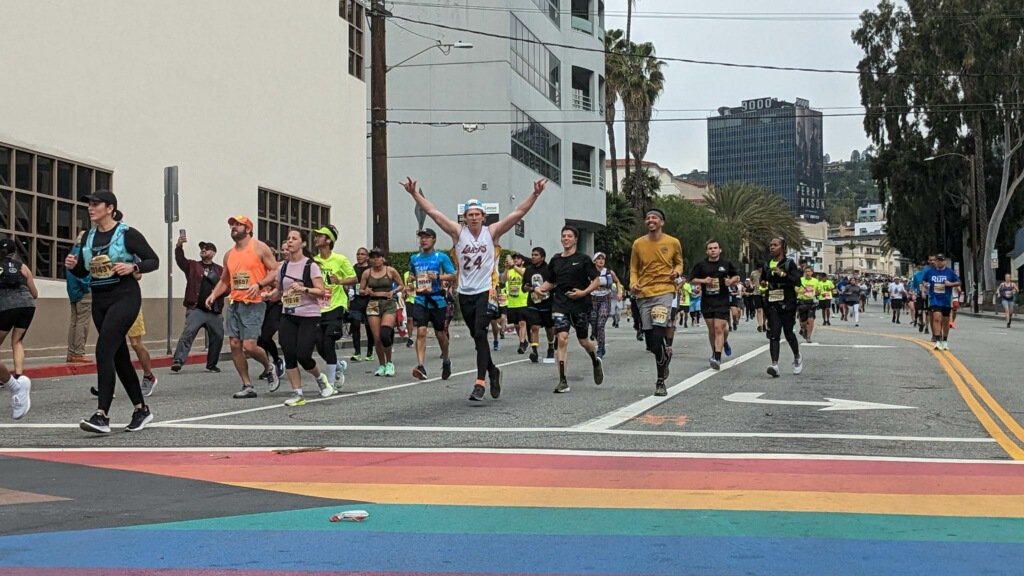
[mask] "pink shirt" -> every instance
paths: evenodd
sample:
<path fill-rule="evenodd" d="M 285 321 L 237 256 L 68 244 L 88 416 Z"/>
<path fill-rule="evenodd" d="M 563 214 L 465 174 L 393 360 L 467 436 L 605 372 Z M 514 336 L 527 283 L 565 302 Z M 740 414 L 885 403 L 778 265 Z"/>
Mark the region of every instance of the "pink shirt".
<path fill-rule="evenodd" d="M 318 299 L 311 295 L 303 293 L 295 294 L 288 294 L 287 291 L 292 284 L 302 284 L 306 259 L 296 262 L 286 261 L 285 276 L 281 286 L 283 313 L 294 316 L 303 317 L 320 317 L 320 305 Z M 310 265 L 310 273 L 311 279 L 322 278 L 322 272 L 315 262 Z"/>

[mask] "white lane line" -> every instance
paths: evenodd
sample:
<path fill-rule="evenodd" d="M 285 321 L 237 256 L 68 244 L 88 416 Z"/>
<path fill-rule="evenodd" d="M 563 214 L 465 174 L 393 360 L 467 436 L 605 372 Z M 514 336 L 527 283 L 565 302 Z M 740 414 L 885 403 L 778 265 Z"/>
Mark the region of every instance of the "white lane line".
<path fill-rule="evenodd" d="M 801 342 L 800 347 L 833 347 L 842 348 L 865 349 L 876 349 L 897 348 L 897 346 L 881 345 L 862 345 L 840 344 L 803 343 Z"/>
<path fill-rule="evenodd" d="M 396 385 L 348 393 L 342 393 L 328 398 L 310 397 L 306 400 L 310 404 L 385 392 L 440 381 L 440 376 Z M 194 422 L 205 420 L 253 413 L 276 409 L 285 408 L 283 401 L 274 404 L 265 406 L 200 416 L 166 421 L 159 424 L 164 426 L 181 423 Z M 528 359 L 523 359 L 497 364 L 499 368 L 528 361 Z M 476 368 L 453 373 L 452 377 L 476 373 Z"/>
<path fill-rule="evenodd" d="M 658 437 L 701 438 L 782 439 L 843 440 L 859 440 L 905 442 L 966 443 L 995 443 L 995 439 L 984 437 L 974 438 L 840 434 L 794 433 L 776 432 L 768 433 L 750 432 L 697 432 L 567 428 L 557 427 L 452 427 L 430 426 L 375 426 L 353 425 L 280 425 L 161 423 L 151 423 L 148 428 L 226 431 L 246 431 L 259 432 L 272 431 L 295 432 L 386 432 L 423 433 L 470 433 L 475 434 L 488 433 L 511 434 L 565 434 Z M 33 424 L 32 428 L 77 428 L 77 425 L 54 424 Z M 30 425 L 0 424 L 0 428 L 16 428 Z"/>
<path fill-rule="evenodd" d="M 708 369 L 688 378 L 669 388 L 667 397 L 660 397 L 650 396 L 639 401 L 573 427 L 578 430 L 595 431 L 607 430 L 621 425 L 654 408 L 711 377 L 756 357 L 769 349 L 769 345 L 766 344 L 733 360 L 723 363 L 720 371 Z"/>

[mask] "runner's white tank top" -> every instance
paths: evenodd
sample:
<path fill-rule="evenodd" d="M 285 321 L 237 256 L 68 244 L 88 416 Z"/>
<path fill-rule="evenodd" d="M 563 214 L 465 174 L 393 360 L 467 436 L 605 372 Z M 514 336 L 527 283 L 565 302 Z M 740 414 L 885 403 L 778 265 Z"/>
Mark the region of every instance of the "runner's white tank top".
<path fill-rule="evenodd" d="M 458 282 L 458 293 L 470 296 L 491 290 L 492 274 L 495 264 L 493 241 L 488 225 L 483 227 L 479 236 L 475 238 L 465 225 L 463 226 L 456 244 L 456 254 L 458 258 L 459 277 Z"/>

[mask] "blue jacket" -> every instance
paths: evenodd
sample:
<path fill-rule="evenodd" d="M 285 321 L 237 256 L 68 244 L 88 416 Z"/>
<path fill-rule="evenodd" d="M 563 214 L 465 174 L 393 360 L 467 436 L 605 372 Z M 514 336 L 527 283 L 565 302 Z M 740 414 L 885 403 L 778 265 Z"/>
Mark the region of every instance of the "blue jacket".
<path fill-rule="evenodd" d="M 91 292 L 90 283 L 90 277 L 80 278 L 70 273 L 66 273 L 66 288 L 71 303 L 76 303 L 82 300 L 85 296 Z"/>

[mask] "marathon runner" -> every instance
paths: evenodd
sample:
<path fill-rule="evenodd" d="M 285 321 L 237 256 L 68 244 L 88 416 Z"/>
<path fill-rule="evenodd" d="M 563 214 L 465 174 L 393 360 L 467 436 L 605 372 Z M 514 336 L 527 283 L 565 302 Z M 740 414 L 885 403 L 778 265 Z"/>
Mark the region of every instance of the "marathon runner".
<path fill-rule="evenodd" d="M 703 294 L 702 311 L 708 331 L 708 336 L 712 354 L 709 359 L 711 369 L 720 370 L 723 350 L 727 356 L 731 356 L 732 351 L 728 341 L 731 313 L 731 299 L 730 288 L 739 283 L 740 279 L 736 268 L 732 262 L 721 260 L 721 247 L 717 240 L 712 239 L 706 242 L 706 259 L 696 264 L 690 273 L 690 283 L 700 287 Z"/>
<path fill-rule="evenodd" d="M 524 276 L 524 285 L 526 290 L 530 292 L 530 299 L 526 311 L 531 350 L 530 357 L 531 362 L 538 363 L 539 332 L 541 327 L 545 329 L 548 346 L 544 363 L 555 364 L 555 339 L 551 313 L 552 302 L 549 295 L 539 295 L 532 289 L 543 284 L 544 278 L 548 273 L 548 265 L 546 261 L 546 251 L 541 247 L 534 247 L 531 253 L 531 260 L 526 266 Z"/>
<path fill-rule="evenodd" d="M 327 377 L 334 387 L 338 387 L 344 384 L 347 364 L 337 356 L 336 344 L 342 337 L 346 313 L 349 303 L 348 288 L 359 283 L 354 268 L 348 257 L 332 252 L 338 237 L 338 230 L 332 225 L 328 224 L 314 231 L 314 245 L 317 251 L 314 260 L 319 267 L 323 276 L 324 293 L 320 300 L 321 317 L 318 329 L 317 351 L 326 364 Z"/>
<path fill-rule="evenodd" d="M 951 289 L 961 286 L 960 278 L 953 270 L 946 267 L 946 260 L 944 254 L 938 254 L 934 256 L 934 267 L 928 268 L 924 281 L 927 289 L 930 307 L 929 311 L 932 328 L 932 339 L 936 350 L 949 350 L 948 340 L 950 316 L 952 308 Z"/>
<path fill-rule="evenodd" d="M 793 373 L 797 375 L 801 373 L 803 368 L 797 337 L 793 330 L 796 319 L 796 288 L 801 282 L 800 272 L 796 263 L 786 255 L 787 246 L 784 239 L 777 237 L 772 239 L 769 245 L 770 261 L 763 267 L 761 277 L 768 282 L 765 304 L 770 345 L 771 364 L 766 371 L 773 377 L 780 377 L 778 363 L 780 352 L 780 338 L 783 332 L 793 354 Z"/>
<path fill-rule="evenodd" d="M 467 200 L 464 209 L 465 226 L 449 219 L 425 197 L 410 177 L 402 185 L 421 209 L 445 232 L 449 234 L 455 243 L 455 250 L 458 258 L 459 276 L 458 287 L 460 309 L 475 343 L 477 372 L 470 400 L 479 401 L 483 399 L 485 388 L 485 377 L 490 378 L 490 393 L 492 398 L 499 398 L 501 391 L 501 370 L 492 362 L 487 340 L 488 304 L 493 296 L 492 273 L 495 269 L 496 255 L 493 248 L 500 238 L 528 213 L 545 189 L 547 179 L 542 179 L 534 182 L 532 193 L 514 210 L 502 220 L 488 226 L 484 226 L 485 212 L 482 203 L 475 199 Z"/>
<path fill-rule="evenodd" d="M 821 289 L 820 285 L 814 277 L 814 272 L 811 266 L 805 264 L 804 271 L 797 294 L 798 310 L 800 325 L 800 334 L 804 339 L 806 343 L 811 343 L 818 304 L 818 299 Z"/>
<path fill-rule="evenodd" d="M 639 316 L 638 320 L 642 328 L 647 350 L 655 356 L 657 375 L 655 396 L 668 396 L 665 381 L 668 376 L 672 353 L 667 341 L 672 301 L 678 287 L 676 281 L 682 277 L 684 264 L 682 250 L 679 240 L 664 233 L 665 214 L 657 208 L 651 208 L 645 215 L 645 224 L 649 233 L 633 241 L 630 263 L 630 289 L 637 301 Z M 691 311 L 694 304 L 695 300 L 691 300 Z"/>
<path fill-rule="evenodd" d="M 412 373 L 414 377 L 422 380 L 428 378 L 425 366 L 426 343 L 428 326 L 433 326 L 436 339 L 441 350 L 442 365 L 441 374 L 442 380 L 447 380 L 451 374 L 451 361 L 449 355 L 449 343 L 446 325 L 448 304 L 442 283 L 454 281 L 455 275 L 454 266 L 448 254 L 435 249 L 436 241 L 436 232 L 431 228 L 426 228 L 418 232 L 420 251 L 410 257 L 409 274 L 413 278 L 415 293 L 411 314 L 416 332 L 416 354 L 418 362 Z"/>

